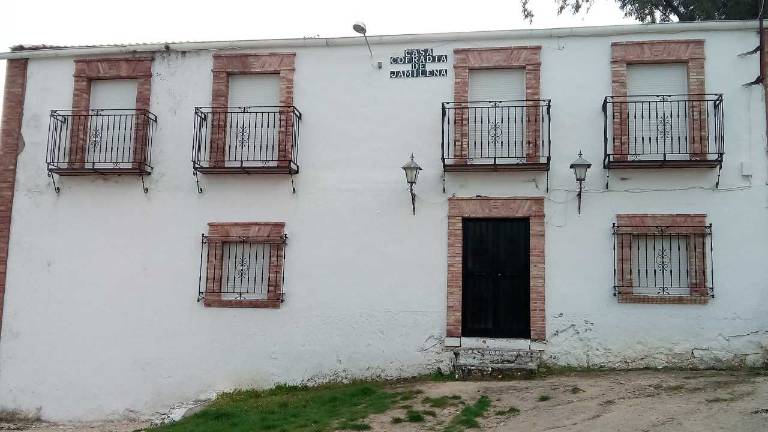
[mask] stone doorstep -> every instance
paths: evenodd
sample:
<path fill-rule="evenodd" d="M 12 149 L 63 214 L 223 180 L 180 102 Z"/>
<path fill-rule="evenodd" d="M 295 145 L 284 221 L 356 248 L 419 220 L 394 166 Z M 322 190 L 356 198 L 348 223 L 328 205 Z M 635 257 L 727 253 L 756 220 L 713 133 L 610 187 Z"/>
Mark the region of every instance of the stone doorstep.
<path fill-rule="evenodd" d="M 452 351 L 454 355 L 453 367 L 457 375 L 464 376 L 474 374 L 491 374 L 502 373 L 506 371 L 523 370 L 536 370 L 541 360 L 543 351 L 539 350 L 509 349 L 457 348 Z"/>

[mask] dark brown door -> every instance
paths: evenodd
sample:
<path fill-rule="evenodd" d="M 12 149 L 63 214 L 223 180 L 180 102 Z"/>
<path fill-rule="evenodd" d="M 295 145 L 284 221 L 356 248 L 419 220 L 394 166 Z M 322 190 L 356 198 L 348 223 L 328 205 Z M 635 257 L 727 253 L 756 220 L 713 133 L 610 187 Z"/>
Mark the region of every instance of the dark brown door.
<path fill-rule="evenodd" d="M 462 335 L 467 337 L 530 338 L 530 268 L 529 264 L 530 232 L 529 219 L 463 219 L 463 254 Z"/>

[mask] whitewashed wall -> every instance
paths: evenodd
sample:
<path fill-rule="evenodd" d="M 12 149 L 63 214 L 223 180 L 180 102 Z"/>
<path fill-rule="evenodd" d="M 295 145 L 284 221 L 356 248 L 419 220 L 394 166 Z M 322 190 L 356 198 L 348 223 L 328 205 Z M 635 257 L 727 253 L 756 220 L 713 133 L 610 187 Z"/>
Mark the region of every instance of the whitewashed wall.
<path fill-rule="evenodd" d="M 430 42 L 428 37 L 419 45 L 373 45 L 375 59 L 385 61 L 384 70 L 375 69 L 364 46 L 296 49 L 295 102 L 303 114 L 295 196 L 287 176 L 202 176 L 205 193 L 197 194 L 190 162 L 193 107 L 211 104 L 211 52 L 155 54 L 151 109 L 158 117 L 148 195 L 135 177 L 61 178 L 62 194 L 55 195 L 44 165 L 49 110 L 71 107 L 73 62 L 71 58 L 30 60 L 23 128 L 25 146 L 19 157 L 0 359 L 0 409 L 40 410 L 47 419 L 88 419 L 123 415 L 131 410 L 147 413 L 212 390 L 357 376 L 388 376 L 423 373 L 441 362 L 445 321 L 447 197 L 452 196 L 546 196 L 546 261 L 547 359 L 562 364 L 625 367 L 669 365 L 722 365 L 742 361 L 757 364 L 765 360 L 768 341 L 768 209 L 768 196 L 763 93 L 761 87 L 741 87 L 758 74 L 758 57 L 737 58 L 758 44 L 751 30 L 606 37 Z M 544 193 L 544 173 L 488 173 L 448 174 L 446 194 L 441 192 L 440 137 L 440 102 L 452 100 L 453 78 L 389 79 L 387 59 L 407 48 L 431 48 L 448 55 L 451 69 L 453 47 L 542 45 L 542 97 L 553 99 L 551 193 Z M 610 41 L 706 38 L 706 91 L 725 93 L 726 155 L 720 190 L 713 192 L 716 170 L 612 172 L 611 191 L 604 190 L 601 99 L 610 92 Z M 612 295 L 612 223 L 617 213 L 706 213 L 714 226 L 716 298 L 707 305 L 620 305 Z M 286 301 L 280 310 L 204 308 L 196 302 L 201 235 L 209 221 L 285 221 L 289 237 L 285 279 Z M 591 162 L 582 214 L 577 216 L 573 175 L 568 166 L 580 149 Z M 417 215 L 413 216 L 401 166 L 412 151 L 424 169 L 418 182 Z M 753 177 L 740 175 L 743 161 L 752 163 Z"/>

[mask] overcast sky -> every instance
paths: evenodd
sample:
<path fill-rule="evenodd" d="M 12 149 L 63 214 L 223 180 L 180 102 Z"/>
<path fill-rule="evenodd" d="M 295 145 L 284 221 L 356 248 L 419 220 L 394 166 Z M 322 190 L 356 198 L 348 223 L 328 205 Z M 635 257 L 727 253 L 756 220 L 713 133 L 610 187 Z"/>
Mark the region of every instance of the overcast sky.
<path fill-rule="evenodd" d="M 361 20 L 367 24 L 368 35 L 558 27 L 620 24 L 635 22 L 623 17 L 614 0 L 598 0 L 591 10 L 574 16 L 567 13 L 557 17 L 555 0 L 529 0 L 536 15 L 532 24 L 523 20 L 518 0 L 473 0 L 466 2 L 445 0 L 204 0 L 3 0 L 0 10 L 4 19 L 0 29 L 0 51 L 7 51 L 10 46 L 18 44 L 41 44 L 64 45 L 251 39 L 294 37 L 327 37 L 356 35 L 351 28 L 353 22 Z M 0 60 L 0 91 L 4 80 L 5 63 Z"/>

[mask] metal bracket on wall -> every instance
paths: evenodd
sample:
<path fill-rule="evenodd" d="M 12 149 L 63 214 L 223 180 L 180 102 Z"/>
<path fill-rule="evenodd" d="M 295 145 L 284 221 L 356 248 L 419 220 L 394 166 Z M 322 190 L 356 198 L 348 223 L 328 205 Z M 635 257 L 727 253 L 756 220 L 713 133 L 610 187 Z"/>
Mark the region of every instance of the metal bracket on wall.
<path fill-rule="evenodd" d="M 141 174 L 140 177 L 142 185 L 143 192 L 146 194 L 149 190 L 145 183 L 143 174 L 142 176 Z"/>
<path fill-rule="evenodd" d="M 716 182 L 715 187 L 717 189 L 719 188 L 719 184 L 721 175 L 722 167 L 722 162 L 720 162 L 719 166 L 718 164 L 718 169 Z"/>
<path fill-rule="evenodd" d="M 445 193 L 446 193 L 446 179 L 445 170 L 444 172 L 443 170 L 441 179 L 442 181 L 442 192 Z"/>
<path fill-rule="evenodd" d="M 200 195 L 203 191 L 203 190 L 200 184 L 198 172 L 195 170 L 193 170 L 193 175 L 195 178 L 197 190 Z"/>
<path fill-rule="evenodd" d="M 293 174 L 290 174 L 291 188 L 292 186 L 292 193 L 295 194 L 296 192 L 295 184 Z"/>
<path fill-rule="evenodd" d="M 610 171 L 609 169 L 605 169 L 606 175 L 606 181 L 605 186 L 606 190 L 609 190 L 609 185 Z"/>
<path fill-rule="evenodd" d="M 55 177 L 53 173 L 49 172 L 47 174 L 49 178 L 51 178 L 55 192 L 58 194 L 60 193 L 60 188 L 61 187 L 57 186 Z"/>

